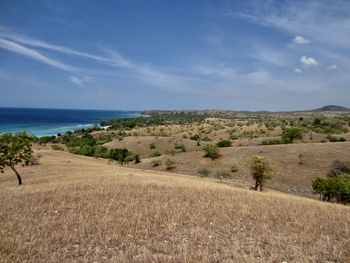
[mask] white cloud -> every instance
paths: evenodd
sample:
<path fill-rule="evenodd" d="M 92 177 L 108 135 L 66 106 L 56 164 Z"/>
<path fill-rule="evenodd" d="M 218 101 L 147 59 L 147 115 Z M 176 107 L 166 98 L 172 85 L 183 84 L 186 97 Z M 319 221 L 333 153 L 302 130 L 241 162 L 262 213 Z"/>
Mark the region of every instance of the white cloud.
<path fill-rule="evenodd" d="M 293 38 L 293 42 L 297 44 L 307 44 L 311 43 L 311 40 L 307 38 L 300 36 L 296 35 L 298 36 L 296 36 Z"/>
<path fill-rule="evenodd" d="M 329 70 L 336 70 L 338 68 L 337 65 L 333 64 L 331 65 L 330 65 L 326 68 Z"/>
<path fill-rule="evenodd" d="M 74 76 L 70 76 L 69 79 L 71 82 L 77 85 L 82 87 L 83 86 L 84 86 L 85 81 L 81 78 Z"/>
<path fill-rule="evenodd" d="M 29 57 L 33 59 L 49 65 L 60 69 L 65 71 L 72 72 L 77 71 L 73 67 L 47 57 L 42 54 L 36 50 L 30 49 L 17 43 L 1 38 L 0 39 L 0 47 L 13 52 Z"/>
<path fill-rule="evenodd" d="M 300 68 L 296 68 L 295 67 L 294 72 L 298 74 L 302 73 L 302 70 Z"/>
<path fill-rule="evenodd" d="M 300 59 L 301 64 L 306 67 L 317 67 L 319 66 L 319 62 L 315 59 L 311 57 L 302 56 Z"/>

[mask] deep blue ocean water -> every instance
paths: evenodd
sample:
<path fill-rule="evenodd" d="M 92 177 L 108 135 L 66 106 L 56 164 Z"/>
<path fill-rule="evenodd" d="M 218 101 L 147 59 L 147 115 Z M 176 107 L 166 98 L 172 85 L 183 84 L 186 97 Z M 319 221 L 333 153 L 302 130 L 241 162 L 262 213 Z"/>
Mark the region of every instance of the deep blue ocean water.
<path fill-rule="evenodd" d="M 122 118 L 128 118 L 141 116 L 138 112 L 132 111 L 93 110 L 82 110 L 60 109 L 44 109 L 22 108 L 0 108 L 0 133 L 9 132 L 13 133 L 23 131 L 37 136 L 54 135 L 68 131 L 72 131 L 79 129 L 92 127 L 96 124 L 103 120 Z"/>

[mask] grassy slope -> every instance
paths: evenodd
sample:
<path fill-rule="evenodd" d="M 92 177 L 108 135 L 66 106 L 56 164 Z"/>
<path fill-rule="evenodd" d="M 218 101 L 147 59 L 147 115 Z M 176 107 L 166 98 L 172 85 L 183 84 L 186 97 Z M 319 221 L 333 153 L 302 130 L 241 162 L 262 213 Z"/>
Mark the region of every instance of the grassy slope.
<path fill-rule="evenodd" d="M 269 191 L 261 193 L 235 188 L 209 180 L 193 177 L 146 171 L 119 167 L 102 160 L 72 155 L 68 153 L 43 150 L 40 165 L 20 169 L 22 173 L 25 186 L 17 187 L 15 176 L 8 171 L 0 177 L 0 204 L 1 208 L 0 221 L 0 261 L 19 262 L 58 262 L 69 261 L 90 262 L 94 261 L 103 262 L 117 261 L 122 262 L 261 262 L 316 262 L 335 261 L 344 262 L 350 258 L 349 228 L 350 208 L 345 206 L 325 203 Z"/>
<path fill-rule="evenodd" d="M 185 153 L 174 156 L 165 156 L 157 158 L 164 160 L 168 158 L 173 159 L 176 164 L 176 168 L 171 171 L 186 174 L 198 175 L 198 169 L 204 167 L 214 171 L 221 169 L 229 169 L 234 163 L 240 168 L 239 172 L 233 175 L 234 181 L 248 188 L 252 183 L 250 172 L 247 167 L 247 161 L 252 155 L 259 154 L 266 155 L 274 161 L 278 172 L 278 176 L 268 183 L 268 186 L 277 190 L 283 191 L 305 196 L 311 196 L 311 183 L 317 177 L 324 177 L 328 170 L 334 160 L 350 160 L 350 142 L 344 142 L 342 143 L 319 143 L 305 144 L 301 143 L 295 144 L 264 146 L 236 147 L 222 148 L 221 151 L 222 156 L 218 159 L 213 161 L 207 158 L 203 158 L 203 151 Z M 165 166 L 152 168 L 151 163 L 152 159 L 143 159 L 141 164 L 133 165 L 133 166 L 145 169 L 165 170 Z M 299 154 L 303 154 L 303 165 L 299 165 Z"/>

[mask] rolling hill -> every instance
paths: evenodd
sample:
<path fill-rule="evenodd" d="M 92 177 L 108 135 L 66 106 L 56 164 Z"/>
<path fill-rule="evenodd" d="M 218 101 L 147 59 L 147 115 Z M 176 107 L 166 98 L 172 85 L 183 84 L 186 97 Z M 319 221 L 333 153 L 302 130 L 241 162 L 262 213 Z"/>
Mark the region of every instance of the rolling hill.
<path fill-rule="evenodd" d="M 19 169 L 23 176 L 24 186 L 17 186 L 15 177 L 8 169 L 0 177 L 0 224 L 0 262 L 184 262 L 347 262 L 350 257 L 350 247 L 348 230 L 350 210 L 347 206 L 326 203 L 269 190 L 261 193 L 218 183 L 214 180 L 182 175 L 123 167 L 105 160 L 74 155 L 62 151 L 41 150 L 35 152 L 40 155 L 40 164 Z"/>

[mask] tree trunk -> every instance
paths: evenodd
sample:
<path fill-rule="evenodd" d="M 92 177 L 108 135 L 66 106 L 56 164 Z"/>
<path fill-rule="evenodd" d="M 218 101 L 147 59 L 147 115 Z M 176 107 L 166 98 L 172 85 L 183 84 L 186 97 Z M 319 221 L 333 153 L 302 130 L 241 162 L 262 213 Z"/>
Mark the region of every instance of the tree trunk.
<path fill-rule="evenodd" d="M 259 184 L 258 180 L 256 180 L 254 188 L 255 192 L 256 191 L 258 190 Z"/>
<path fill-rule="evenodd" d="M 10 166 L 10 167 L 15 173 L 17 177 L 19 185 L 22 185 L 22 180 L 20 175 L 17 171 L 14 166 Z"/>
<path fill-rule="evenodd" d="M 259 187 L 260 185 L 260 192 L 264 191 L 263 190 L 263 183 L 260 183 Z"/>

